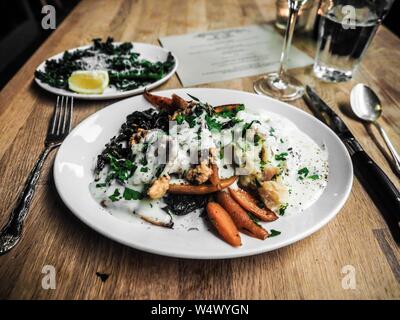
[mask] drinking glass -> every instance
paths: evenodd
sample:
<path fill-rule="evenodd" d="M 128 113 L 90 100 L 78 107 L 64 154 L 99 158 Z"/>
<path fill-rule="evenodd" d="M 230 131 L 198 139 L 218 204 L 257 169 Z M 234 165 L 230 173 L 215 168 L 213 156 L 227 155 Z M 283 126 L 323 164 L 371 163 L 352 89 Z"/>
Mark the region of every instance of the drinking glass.
<path fill-rule="evenodd" d="M 316 56 L 313 68 L 315 75 L 322 80 L 332 82 L 337 82 L 346 81 L 352 78 L 355 69 L 360 62 L 384 17 L 385 17 L 394 1 L 395 0 L 323 0 L 319 10 L 320 18 Z"/>
<path fill-rule="evenodd" d="M 303 4 L 307 3 L 307 0 L 288 0 L 289 15 L 288 17 L 283 46 L 280 61 L 280 66 L 278 72 L 271 72 L 256 81 L 253 86 L 256 93 L 273 97 L 285 101 L 295 100 L 303 95 L 304 89 L 300 82 L 286 73 L 286 69 L 288 57 L 293 36 L 295 26 L 299 10 Z"/>

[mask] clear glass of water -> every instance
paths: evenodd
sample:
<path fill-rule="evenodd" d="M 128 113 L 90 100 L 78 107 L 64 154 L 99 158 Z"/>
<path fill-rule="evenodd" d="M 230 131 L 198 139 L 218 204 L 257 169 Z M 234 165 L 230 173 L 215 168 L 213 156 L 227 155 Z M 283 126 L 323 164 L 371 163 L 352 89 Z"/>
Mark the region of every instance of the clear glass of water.
<path fill-rule="evenodd" d="M 354 70 L 360 62 L 384 17 L 385 17 L 394 1 L 395 0 L 323 0 L 319 10 L 320 20 L 318 36 L 317 51 L 313 69 L 316 76 L 324 81 L 335 82 L 347 81 L 352 78 Z"/>

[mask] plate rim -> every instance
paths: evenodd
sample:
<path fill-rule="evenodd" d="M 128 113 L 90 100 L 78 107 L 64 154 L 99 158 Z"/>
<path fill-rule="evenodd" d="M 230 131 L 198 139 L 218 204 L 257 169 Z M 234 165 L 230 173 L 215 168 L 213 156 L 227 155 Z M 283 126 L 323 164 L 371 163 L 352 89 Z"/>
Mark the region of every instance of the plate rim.
<path fill-rule="evenodd" d="M 73 207 L 65 200 L 64 195 L 60 188 L 59 176 L 57 172 L 57 165 L 59 162 L 59 151 L 63 147 L 63 143 L 57 152 L 54 162 L 53 169 L 53 174 L 56 188 L 59 195 L 63 202 L 74 215 L 81 221 L 91 228 L 105 237 L 134 249 L 154 254 L 176 258 L 200 260 L 210 260 L 229 259 L 252 256 L 276 250 L 280 248 L 285 247 L 304 239 L 321 229 L 328 223 L 333 220 L 345 204 L 349 197 L 351 192 L 354 179 L 353 167 L 351 159 L 346 147 L 336 134 L 327 126 L 310 114 L 296 107 L 284 102 L 265 96 L 261 96 L 250 92 L 231 89 L 219 88 L 196 88 L 179 88 L 162 90 L 154 93 L 161 95 L 166 95 L 173 92 L 186 90 L 195 91 L 209 90 L 217 92 L 220 91 L 233 92 L 262 98 L 275 103 L 286 105 L 293 111 L 301 114 L 316 123 L 320 122 L 338 144 L 342 150 L 349 168 L 350 174 L 346 182 L 346 188 L 342 194 L 342 198 L 334 207 L 329 214 L 311 227 L 295 235 L 268 248 L 261 247 L 255 248 L 250 248 L 245 252 L 235 252 L 234 247 L 230 252 L 217 255 L 207 256 L 206 254 L 186 253 L 175 253 L 172 251 L 159 250 L 158 248 L 150 248 L 140 243 L 132 243 L 111 233 L 108 233 L 96 225 L 91 223 L 89 219 L 75 211 Z M 123 99 L 113 103 L 103 108 L 84 119 L 70 132 L 69 136 L 82 125 L 98 115 L 99 112 L 116 104 L 123 103 L 123 101 L 138 97 L 130 97 L 132 98 Z M 63 141 L 67 141 L 68 137 Z"/>
<path fill-rule="evenodd" d="M 179 65 L 179 61 L 174 53 L 161 46 L 149 43 L 139 42 L 132 42 L 126 41 L 133 44 L 133 46 L 137 45 L 150 47 L 155 48 L 162 51 L 166 53 L 171 53 L 175 60 L 175 64 L 172 70 L 162 78 L 148 85 L 131 90 L 118 92 L 105 95 L 103 94 L 85 94 L 70 92 L 63 89 L 55 88 L 43 82 L 37 78 L 33 74 L 33 79 L 38 86 L 42 89 L 52 94 L 66 96 L 81 100 L 108 100 L 124 98 L 132 96 L 141 94 L 146 90 L 150 90 L 155 88 L 161 85 L 170 79 L 176 72 Z M 67 49 L 43 60 L 35 69 L 35 71 L 42 70 L 47 60 L 59 58 L 65 51 L 74 51 L 87 48 L 91 46 L 91 44 L 87 44 L 69 49 Z M 114 41 L 113 44 L 120 44 L 124 42 L 118 41 Z"/>

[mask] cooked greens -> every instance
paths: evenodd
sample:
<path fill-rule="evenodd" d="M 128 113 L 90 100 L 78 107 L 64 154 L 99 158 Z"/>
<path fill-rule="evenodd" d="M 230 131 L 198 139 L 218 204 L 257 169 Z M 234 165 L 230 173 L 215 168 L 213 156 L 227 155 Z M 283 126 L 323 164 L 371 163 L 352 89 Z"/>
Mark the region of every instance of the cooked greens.
<path fill-rule="evenodd" d="M 121 91 L 125 91 L 135 89 L 160 80 L 174 68 L 175 62 L 174 58 L 170 52 L 165 62 L 151 62 L 144 59 L 140 59 L 140 54 L 134 51 L 132 43 L 126 42 L 119 44 L 113 43 L 113 38 L 109 37 L 103 43 L 100 38 L 93 39 L 93 44 L 89 47 L 85 49 L 79 49 L 72 51 L 65 51 L 61 59 L 51 59 L 46 61 L 44 71 L 36 70 L 35 77 L 41 81 L 48 84 L 53 87 L 68 90 L 68 79 L 74 71 L 81 70 L 92 70 L 99 69 L 108 71 L 110 80 L 110 85 Z"/>

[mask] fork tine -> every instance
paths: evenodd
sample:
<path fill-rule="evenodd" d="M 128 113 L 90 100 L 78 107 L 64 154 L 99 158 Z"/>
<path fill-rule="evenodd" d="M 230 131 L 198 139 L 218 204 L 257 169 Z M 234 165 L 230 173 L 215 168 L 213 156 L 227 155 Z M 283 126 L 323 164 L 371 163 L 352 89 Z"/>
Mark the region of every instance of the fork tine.
<path fill-rule="evenodd" d="M 69 97 L 67 96 L 65 100 L 65 105 L 63 109 L 64 110 L 62 119 L 59 121 L 61 121 L 61 125 L 60 134 L 62 134 L 62 136 L 65 132 L 66 119 L 68 115 L 68 109 L 69 101 Z"/>
<path fill-rule="evenodd" d="M 60 133 L 61 128 L 62 124 L 63 113 L 64 105 L 64 96 L 62 96 L 61 99 L 60 108 L 59 106 L 59 111 L 57 119 L 57 123 L 56 134 L 59 135 Z"/>
<path fill-rule="evenodd" d="M 72 97 L 70 97 L 70 104 L 68 106 L 68 116 L 66 120 L 66 132 L 64 133 L 69 133 L 69 132 L 71 128 L 72 119 L 73 113 L 73 106 L 74 98 Z"/>
<path fill-rule="evenodd" d="M 71 97 L 67 97 L 66 102 L 64 115 L 63 119 L 63 123 L 62 130 L 61 134 L 64 135 L 69 132 L 70 129 L 71 117 L 73 102 L 73 98 Z"/>
<path fill-rule="evenodd" d="M 55 134 L 56 122 L 59 106 L 59 104 L 60 96 L 57 96 L 57 98 L 53 113 L 50 126 L 48 132 L 52 134 Z"/>

